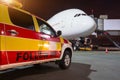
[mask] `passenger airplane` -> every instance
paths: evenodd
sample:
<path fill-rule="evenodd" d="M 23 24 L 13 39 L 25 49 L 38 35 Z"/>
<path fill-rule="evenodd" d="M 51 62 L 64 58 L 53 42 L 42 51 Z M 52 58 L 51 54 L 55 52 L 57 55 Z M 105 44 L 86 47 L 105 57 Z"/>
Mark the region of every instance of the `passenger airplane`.
<path fill-rule="evenodd" d="M 74 39 L 80 37 L 84 37 L 89 35 L 93 32 L 94 32 L 96 28 L 96 24 L 94 20 L 83 11 L 79 9 L 67 9 L 69 10 L 65 10 L 61 12 L 60 12 L 51 18 L 47 21 L 56 31 L 61 30 L 62 32 L 62 36 L 67 39 Z"/>

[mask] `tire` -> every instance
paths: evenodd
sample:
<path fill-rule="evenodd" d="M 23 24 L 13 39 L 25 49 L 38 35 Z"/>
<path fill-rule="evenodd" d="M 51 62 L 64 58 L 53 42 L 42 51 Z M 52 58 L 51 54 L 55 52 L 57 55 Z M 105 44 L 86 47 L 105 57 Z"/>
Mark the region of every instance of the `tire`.
<path fill-rule="evenodd" d="M 58 64 L 61 69 L 68 69 L 70 67 L 71 63 L 71 56 L 69 51 L 65 51 L 63 57 L 61 58 L 63 59 L 59 61 Z"/>

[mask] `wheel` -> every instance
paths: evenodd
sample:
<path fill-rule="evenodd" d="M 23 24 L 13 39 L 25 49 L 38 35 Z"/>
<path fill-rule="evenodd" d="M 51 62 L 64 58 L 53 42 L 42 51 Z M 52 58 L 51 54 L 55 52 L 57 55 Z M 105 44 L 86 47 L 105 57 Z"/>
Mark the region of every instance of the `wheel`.
<path fill-rule="evenodd" d="M 69 51 L 65 51 L 63 56 L 62 60 L 59 61 L 58 64 L 61 69 L 68 69 L 70 67 L 71 63 L 71 56 Z"/>

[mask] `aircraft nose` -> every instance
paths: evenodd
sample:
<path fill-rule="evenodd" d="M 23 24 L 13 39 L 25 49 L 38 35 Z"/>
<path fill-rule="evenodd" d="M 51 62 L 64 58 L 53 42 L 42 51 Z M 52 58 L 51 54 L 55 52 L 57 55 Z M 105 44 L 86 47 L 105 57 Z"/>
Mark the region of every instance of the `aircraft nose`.
<path fill-rule="evenodd" d="M 96 24 L 93 18 L 89 16 L 85 15 L 87 16 L 81 16 L 74 18 L 74 19 L 72 23 L 73 23 L 72 26 L 74 28 L 71 28 L 75 31 L 74 34 L 80 36 L 80 37 L 84 37 L 89 35 L 93 32 L 94 32 L 96 28 Z"/>
<path fill-rule="evenodd" d="M 83 37 L 84 35 L 88 35 L 95 31 L 96 27 L 96 24 L 94 19 L 89 16 L 84 16 L 81 20 L 81 28 L 83 33 Z M 85 33 L 84 34 L 84 32 L 85 32 Z"/>
<path fill-rule="evenodd" d="M 94 28 L 96 28 L 96 24 L 94 20 L 94 19 L 89 16 L 85 16 L 87 17 L 83 17 L 81 21 L 82 22 L 82 26 L 83 25 L 87 28 L 89 29 Z"/>

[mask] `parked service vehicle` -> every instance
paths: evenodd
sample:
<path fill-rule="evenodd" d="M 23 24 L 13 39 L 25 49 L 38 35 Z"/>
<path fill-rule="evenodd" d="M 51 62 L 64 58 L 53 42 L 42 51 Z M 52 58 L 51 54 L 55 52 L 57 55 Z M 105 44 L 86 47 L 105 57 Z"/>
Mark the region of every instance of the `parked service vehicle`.
<path fill-rule="evenodd" d="M 61 34 L 60 30 L 56 33 L 53 29 L 47 22 L 40 18 L 36 16 L 35 16 L 28 12 L 21 9 L 17 8 L 13 6 L 10 6 L 0 3 L 0 70 L 6 70 L 4 69 L 14 68 L 18 66 L 21 66 L 34 64 L 38 64 L 46 62 L 54 61 L 55 62 L 59 65 L 60 68 L 65 69 L 69 68 L 71 63 L 72 51 L 71 43 L 68 40 L 64 39 L 60 36 Z"/>

